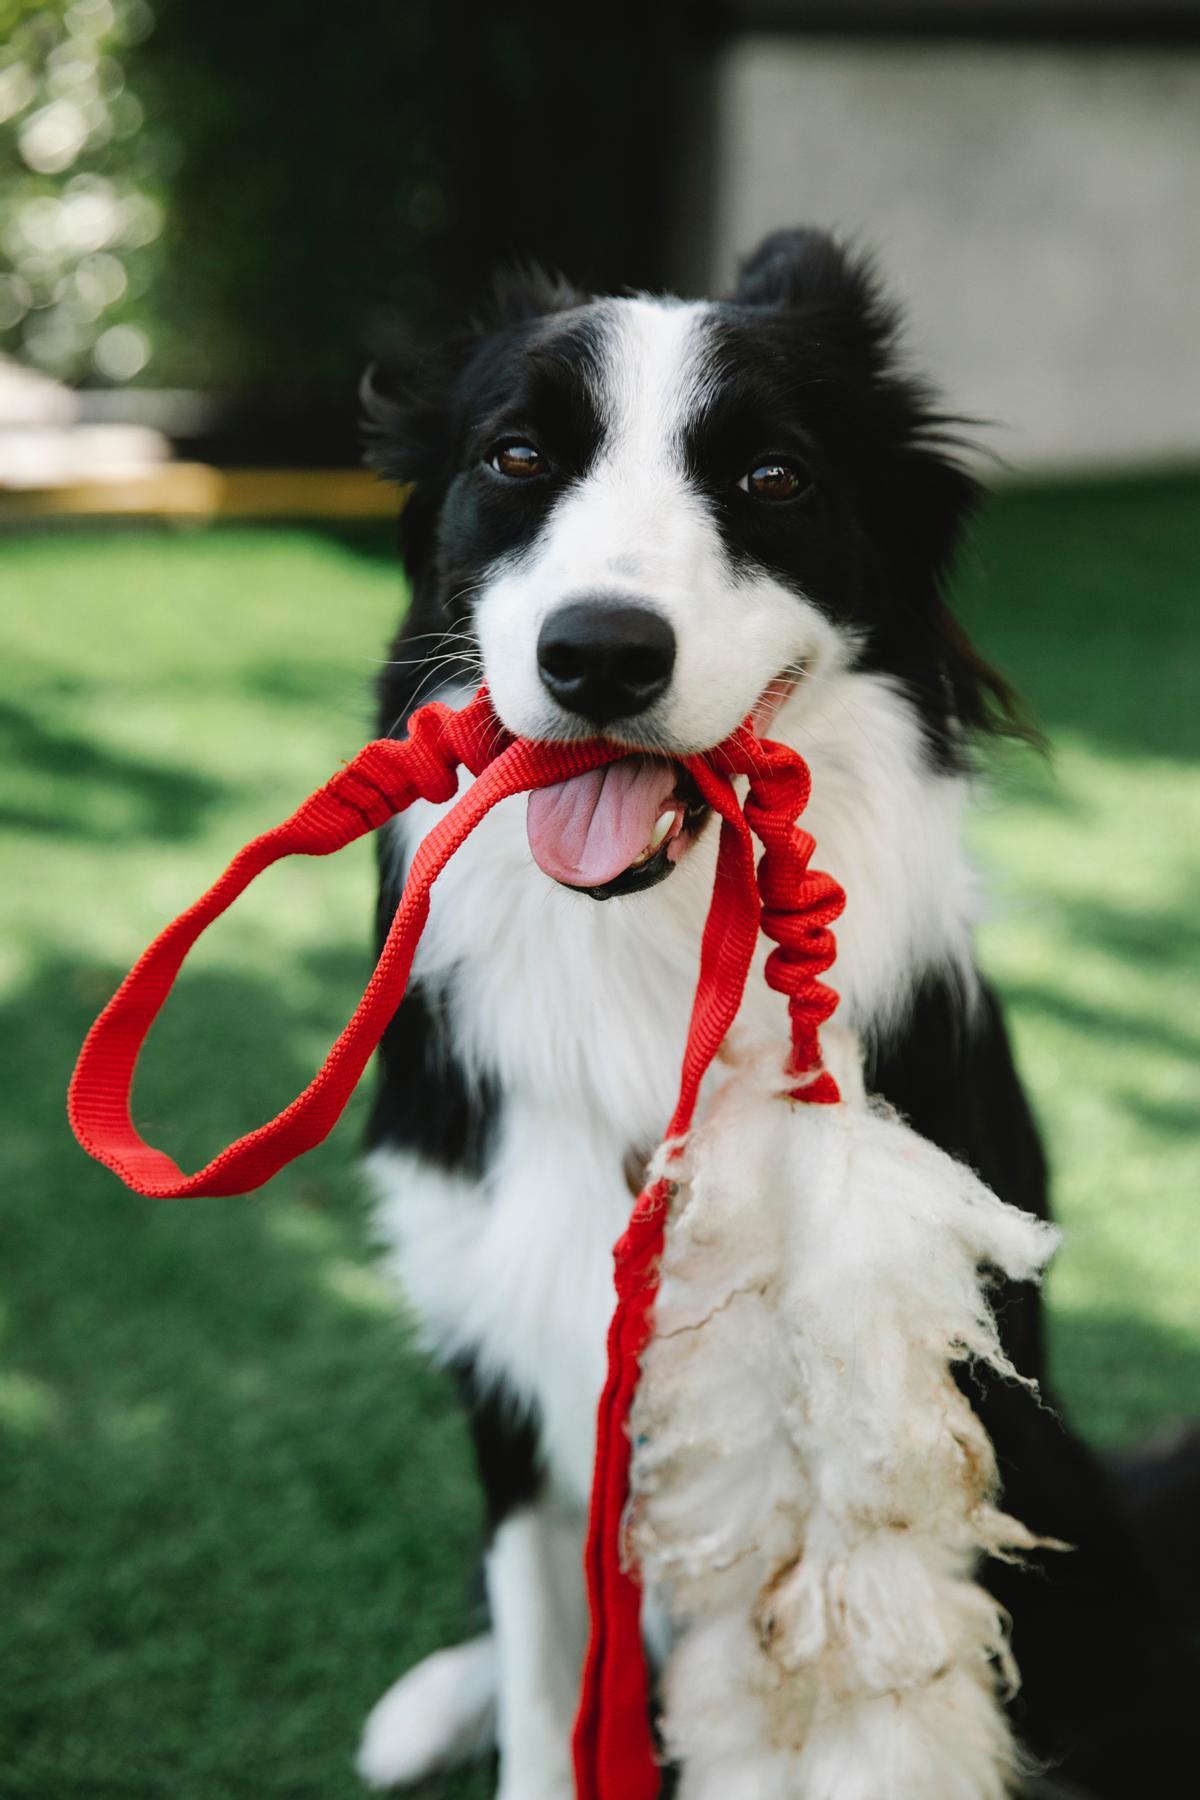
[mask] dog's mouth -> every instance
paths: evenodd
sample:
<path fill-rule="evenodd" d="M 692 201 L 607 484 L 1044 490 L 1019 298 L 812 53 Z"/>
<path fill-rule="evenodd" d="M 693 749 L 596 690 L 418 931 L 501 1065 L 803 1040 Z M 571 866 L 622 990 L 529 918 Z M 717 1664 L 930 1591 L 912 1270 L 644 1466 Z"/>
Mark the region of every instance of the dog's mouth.
<path fill-rule="evenodd" d="M 699 837 L 710 812 L 689 773 L 679 765 L 666 759 L 635 754 L 529 795 L 527 825 L 530 848 L 539 867 L 559 883 L 601 899 L 643 891 L 665 878 Z"/>
<path fill-rule="evenodd" d="M 670 759 L 642 754 L 632 755 L 529 795 L 527 825 L 530 848 L 538 867 L 559 883 L 600 900 L 644 891 L 667 877 L 701 835 L 711 812 L 686 768 Z M 770 682 L 754 712 L 754 728 L 763 736 L 803 672 L 796 668 Z"/>

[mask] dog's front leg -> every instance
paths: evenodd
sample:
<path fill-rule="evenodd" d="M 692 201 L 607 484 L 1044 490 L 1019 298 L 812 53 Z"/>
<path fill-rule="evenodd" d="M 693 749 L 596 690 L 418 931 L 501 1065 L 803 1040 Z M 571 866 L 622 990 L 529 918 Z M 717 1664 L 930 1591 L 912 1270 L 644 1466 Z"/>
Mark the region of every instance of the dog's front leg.
<path fill-rule="evenodd" d="M 365 1728 L 357 1763 L 360 1775 L 374 1788 L 406 1787 L 485 1753 L 495 1742 L 501 1767 L 497 1800 L 572 1800 L 571 1736 L 587 1636 L 587 1611 L 582 1567 L 585 1521 L 581 1508 L 555 1495 L 548 1485 L 538 1496 L 507 1514 L 494 1530 L 485 1562 L 492 1626 L 489 1634 L 429 1657 L 396 1683 L 374 1708 Z"/>
<path fill-rule="evenodd" d="M 578 1507 L 549 1490 L 511 1514 L 498 1527 L 487 1555 L 487 1580 L 498 1668 L 497 1720 L 500 1773 L 498 1800 L 571 1800 L 574 1790 L 571 1763 L 571 1734 L 587 1636 L 587 1613 L 582 1568 L 585 1521 Z"/>

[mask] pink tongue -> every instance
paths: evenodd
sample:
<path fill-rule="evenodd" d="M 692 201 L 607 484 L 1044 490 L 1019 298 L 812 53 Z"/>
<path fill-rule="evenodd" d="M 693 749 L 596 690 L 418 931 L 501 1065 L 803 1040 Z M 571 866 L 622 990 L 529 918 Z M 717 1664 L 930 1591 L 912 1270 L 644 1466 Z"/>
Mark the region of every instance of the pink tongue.
<path fill-rule="evenodd" d="M 650 843 L 656 822 L 672 805 L 678 775 L 673 764 L 636 755 L 529 794 L 527 822 L 529 845 L 539 867 L 556 880 L 578 887 L 601 886 L 623 872 Z"/>

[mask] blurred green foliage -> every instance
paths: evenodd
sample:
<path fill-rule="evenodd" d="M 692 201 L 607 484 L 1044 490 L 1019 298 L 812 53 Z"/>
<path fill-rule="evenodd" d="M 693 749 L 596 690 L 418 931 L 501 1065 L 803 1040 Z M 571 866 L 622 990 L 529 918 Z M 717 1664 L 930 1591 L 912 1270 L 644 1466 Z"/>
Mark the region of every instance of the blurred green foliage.
<path fill-rule="evenodd" d="M 353 397 L 368 346 L 398 317 L 422 323 L 434 309 L 428 240 L 440 228 L 442 203 L 430 142 L 432 105 L 426 49 L 429 0 L 362 0 L 353 9 L 267 0 L 155 0 L 158 24 L 139 55 L 151 121 L 171 135 L 177 160 L 169 182 L 163 269 L 153 297 L 164 346 L 159 378 L 201 387 L 304 396 L 336 390 Z"/>
<path fill-rule="evenodd" d="M 0 349 L 64 379 L 291 394 L 353 392 L 368 343 L 388 335 L 394 318 L 422 321 L 434 310 L 427 241 L 443 221 L 443 198 L 432 166 L 425 0 L 366 0 L 354 10 L 216 0 L 0 0 Z"/>
<path fill-rule="evenodd" d="M 87 377 L 116 382 L 132 379 L 148 364 L 154 348 L 152 284 L 162 265 L 163 198 L 170 165 L 168 140 L 146 121 L 143 101 L 129 77 L 137 48 L 154 26 L 148 0 L 0 0 L 0 347 L 53 375 L 75 381 Z"/>

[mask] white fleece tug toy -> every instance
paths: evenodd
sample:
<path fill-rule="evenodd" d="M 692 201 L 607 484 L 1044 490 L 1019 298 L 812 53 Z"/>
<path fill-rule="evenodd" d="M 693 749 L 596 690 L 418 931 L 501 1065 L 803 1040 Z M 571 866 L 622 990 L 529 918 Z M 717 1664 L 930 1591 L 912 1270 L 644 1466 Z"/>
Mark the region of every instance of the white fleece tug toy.
<path fill-rule="evenodd" d="M 1002 1704 L 1017 1682 L 1000 1607 L 974 1578 L 982 1555 L 1016 1556 L 1039 1541 L 999 1508 L 992 1445 L 952 1372 L 975 1358 L 1006 1379 L 1021 1380 L 1002 1349 L 986 1293 L 991 1272 L 1036 1281 L 1058 1242 L 1054 1228 L 1001 1202 L 976 1176 L 863 1095 L 856 1054 L 839 1056 L 837 1105 L 796 1104 L 778 1052 L 757 1052 L 737 1068 L 669 1171 L 674 1185 L 654 1324 L 633 1409 L 631 1544 L 646 1581 L 666 1602 L 677 1636 L 664 1676 L 666 1751 L 682 1768 L 680 1800 L 999 1800 L 1017 1772 L 1017 1755 Z"/>

